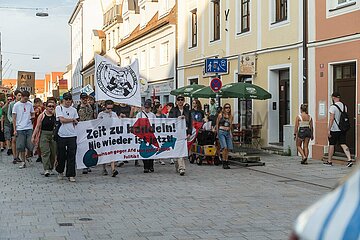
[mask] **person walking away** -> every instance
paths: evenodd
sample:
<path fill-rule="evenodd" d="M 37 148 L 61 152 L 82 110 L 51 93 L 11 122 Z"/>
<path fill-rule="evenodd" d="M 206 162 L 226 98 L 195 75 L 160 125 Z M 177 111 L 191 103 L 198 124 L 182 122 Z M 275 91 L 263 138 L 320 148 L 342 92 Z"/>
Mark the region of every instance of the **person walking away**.
<path fill-rule="evenodd" d="M 347 112 L 347 108 L 344 103 L 340 102 L 341 97 L 339 92 L 333 92 L 331 96 L 333 103 L 329 108 L 329 115 L 330 113 L 328 128 L 328 139 L 329 143 L 328 156 L 328 160 L 323 164 L 328 166 L 332 166 L 332 158 L 334 153 L 335 145 L 339 144 L 343 150 L 348 160 L 347 167 L 351 167 L 353 164 L 351 157 L 350 151 L 346 143 L 346 131 L 340 130 L 340 121 L 342 112 Z"/>
<path fill-rule="evenodd" d="M 232 136 L 231 132 L 232 130 L 233 116 L 231 112 L 231 108 L 230 104 L 226 103 L 223 108 L 222 112 L 218 115 L 217 119 L 216 128 L 220 145 L 222 152 L 222 156 L 223 168 L 226 169 L 230 169 L 228 159 L 228 152 L 233 149 Z"/>
<path fill-rule="evenodd" d="M 189 138 L 192 132 L 192 122 L 191 115 L 189 109 L 184 107 L 185 99 L 183 96 L 179 95 L 176 99 L 176 107 L 172 108 L 169 114 L 169 118 L 178 118 L 185 119 L 186 123 L 186 128 L 187 138 Z M 186 171 L 185 163 L 185 159 L 187 159 L 187 157 L 183 158 L 177 158 L 176 164 L 175 165 L 176 171 L 180 173 L 181 176 L 185 175 L 185 169 Z"/>
<path fill-rule="evenodd" d="M 163 109 L 162 105 L 160 103 L 156 103 L 154 107 L 154 111 L 153 111 L 157 119 L 158 118 L 166 118 L 166 115 L 162 113 Z M 165 162 L 160 159 L 159 162 L 161 165 L 165 165 Z"/>
<path fill-rule="evenodd" d="M 13 108 L 16 103 L 21 100 L 22 95 L 20 91 L 19 90 L 15 90 L 14 94 L 15 98 L 15 101 L 11 102 L 8 109 L 7 117 L 9 121 L 11 124 L 11 134 L 13 135 L 14 131 L 13 120 L 12 114 Z M 13 157 L 13 164 L 15 164 L 22 161 L 19 158 L 19 154 L 16 150 L 16 136 L 14 136 L 12 138 L 11 145 Z"/>
<path fill-rule="evenodd" d="M 1 122 L 0 131 L 0 151 L 2 152 L 6 149 L 4 148 L 5 140 L 4 133 L 3 122 Z M 0 119 L 2 119 L 3 111 L 2 109 L 4 105 L 4 102 L 0 101 Z"/>
<path fill-rule="evenodd" d="M 35 98 L 34 101 L 34 106 L 35 116 L 33 124 L 33 129 L 35 130 L 37 122 L 39 115 L 46 109 L 43 106 L 42 100 L 39 98 Z M 38 157 L 36 161 L 37 162 L 42 162 L 41 153 L 41 149 L 40 151 L 39 145 L 36 149 L 37 155 L 38 153 Z"/>
<path fill-rule="evenodd" d="M 145 101 L 144 106 L 144 110 L 140 111 L 136 116 L 136 118 L 147 118 L 151 119 L 156 118 L 155 114 L 151 112 L 151 108 L 152 104 L 150 99 L 149 99 Z M 154 160 L 152 159 L 146 159 L 148 160 L 143 160 L 144 169 L 144 173 L 154 172 Z"/>
<path fill-rule="evenodd" d="M 32 136 L 32 143 L 40 148 L 41 152 L 41 156 L 44 170 L 44 176 L 49 177 L 53 169 L 56 156 L 56 143 L 53 138 L 53 133 L 55 125 L 56 120 L 55 113 L 55 108 L 56 106 L 55 101 L 50 99 L 46 102 L 46 106 L 45 111 L 41 113 L 38 117 L 37 123 Z"/>
<path fill-rule="evenodd" d="M 93 108 L 88 101 L 89 99 L 88 95 L 85 93 L 81 93 L 80 95 L 80 99 L 81 103 L 77 106 L 77 111 L 79 118 L 78 120 L 79 122 L 92 120 L 94 119 L 94 110 Z M 82 172 L 82 174 L 88 174 L 88 172 L 92 172 L 90 168 L 84 168 Z"/>
<path fill-rule="evenodd" d="M 311 117 L 308 113 L 308 105 L 306 104 L 302 104 L 300 108 L 301 113 L 295 118 L 294 138 L 296 142 L 297 149 L 300 154 L 302 158 L 301 164 L 308 164 L 307 159 L 308 161 L 309 149 L 309 143 L 310 139 L 313 140 L 313 122 Z"/>
<path fill-rule="evenodd" d="M 63 174 L 66 165 L 66 176 L 70 182 L 75 182 L 76 171 L 75 166 L 76 165 L 75 158 L 77 148 L 75 126 L 78 122 L 77 120 L 79 117 L 77 112 L 75 108 L 71 106 L 72 104 L 72 97 L 71 93 L 67 92 L 63 94 L 64 104 L 56 107 L 56 118 L 60 121 L 61 125 L 58 132 L 57 151 L 58 156 L 57 157 L 58 163 L 56 167 L 56 171 L 58 172 L 58 178 L 59 180 L 63 179 Z"/>
<path fill-rule="evenodd" d="M 14 106 L 12 110 L 12 114 L 14 130 L 14 135 L 16 138 L 16 149 L 19 154 L 21 162 L 22 162 L 19 168 L 25 168 L 27 159 L 26 158 L 26 154 L 25 148 L 30 152 L 34 151 L 33 150 L 33 145 L 31 141 L 33 130 L 33 126 L 32 122 L 35 116 L 33 105 L 29 100 L 30 94 L 28 91 L 24 91 L 20 94 L 22 95 L 21 100 L 17 102 Z"/>
<path fill-rule="evenodd" d="M 13 135 L 12 124 L 11 122 L 10 124 L 7 114 L 9 106 L 13 99 L 12 99 L 11 95 L 8 95 L 6 104 L 2 107 L 2 111 L 1 124 L 2 131 L 4 132 L 4 136 L 5 142 L 7 149 L 7 154 L 9 157 L 12 153 L 12 149 L 11 144 Z"/>
<path fill-rule="evenodd" d="M 114 111 L 113 113 L 114 103 L 112 100 L 106 100 L 105 103 L 105 109 L 101 112 L 98 115 L 97 119 L 114 118 L 118 118 L 117 114 Z M 115 161 L 112 161 L 111 164 L 112 173 L 112 177 L 116 177 L 116 174 L 117 176 L 119 172 L 117 170 L 115 165 Z M 108 173 L 106 169 L 106 164 L 102 164 L 103 168 L 103 175 L 108 175 Z"/>

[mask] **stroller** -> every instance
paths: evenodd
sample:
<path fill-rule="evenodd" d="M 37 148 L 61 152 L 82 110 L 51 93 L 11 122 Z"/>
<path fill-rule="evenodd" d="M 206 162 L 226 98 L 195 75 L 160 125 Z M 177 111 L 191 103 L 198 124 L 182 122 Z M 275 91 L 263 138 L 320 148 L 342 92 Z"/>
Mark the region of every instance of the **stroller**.
<path fill-rule="evenodd" d="M 219 159 L 217 156 L 217 149 L 215 144 L 216 140 L 216 134 L 212 131 L 203 130 L 201 129 L 198 133 L 196 140 L 196 142 L 191 146 L 190 155 L 190 163 L 195 163 L 195 161 L 198 165 L 202 165 L 205 160 L 208 165 L 219 165 Z"/>

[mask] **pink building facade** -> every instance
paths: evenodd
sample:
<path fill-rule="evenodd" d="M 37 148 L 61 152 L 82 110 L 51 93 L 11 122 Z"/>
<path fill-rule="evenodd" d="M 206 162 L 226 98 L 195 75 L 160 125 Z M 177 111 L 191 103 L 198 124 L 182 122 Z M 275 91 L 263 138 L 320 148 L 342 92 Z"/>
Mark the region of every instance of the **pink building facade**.
<path fill-rule="evenodd" d="M 327 136 L 328 122 L 329 116 L 328 111 L 329 107 L 332 103 L 331 98 L 331 94 L 334 90 L 340 92 L 343 102 L 347 105 L 349 114 L 351 121 L 351 128 L 347 135 L 347 144 L 356 159 L 360 159 L 359 153 L 360 147 L 360 84 L 357 83 L 360 78 L 359 68 L 360 64 L 360 1 L 356 0 L 319 0 L 315 1 L 309 1 L 309 102 L 311 111 L 310 113 L 313 117 L 315 125 L 315 140 L 312 146 L 312 157 L 315 159 L 322 159 L 327 152 L 328 141 Z M 338 147 L 335 152 L 342 152 Z"/>

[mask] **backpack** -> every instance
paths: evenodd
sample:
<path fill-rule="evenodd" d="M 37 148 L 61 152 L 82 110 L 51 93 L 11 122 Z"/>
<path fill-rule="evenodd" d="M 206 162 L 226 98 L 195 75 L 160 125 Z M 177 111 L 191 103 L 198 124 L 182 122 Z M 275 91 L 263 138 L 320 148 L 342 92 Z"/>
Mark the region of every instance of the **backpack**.
<path fill-rule="evenodd" d="M 339 106 L 335 104 L 332 104 L 337 107 L 340 112 L 340 119 L 338 123 L 336 120 L 337 119 L 334 119 L 336 124 L 338 125 L 339 129 L 343 132 L 345 132 L 349 130 L 350 128 L 350 120 L 348 114 L 345 110 L 345 103 L 344 105 L 344 109 L 342 112 Z"/>

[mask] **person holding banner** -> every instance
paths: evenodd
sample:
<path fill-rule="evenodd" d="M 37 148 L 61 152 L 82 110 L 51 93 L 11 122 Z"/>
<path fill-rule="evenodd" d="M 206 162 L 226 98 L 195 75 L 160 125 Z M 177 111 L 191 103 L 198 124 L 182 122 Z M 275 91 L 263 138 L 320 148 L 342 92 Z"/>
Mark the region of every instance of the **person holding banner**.
<path fill-rule="evenodd" d="M 56 166 L 56 170 L 58 173 L 58 179 L 62 181 L 64 170 L 66 164 L 66 175 L 70 182 L 75 182 L 76 170 L 75 165 L 75 159 L 77 147 L 77 142 L 76 144 L 77 136 L 75 130 L 75 126 L 78 122 L 77 119 L 79 118 L 78 114 L 76 110 L 72 105 L 72 97 L 71 93 L 67 92 L 63 94 L 63 100 L 64 102 L 62 106 L 61 105 L 56 107 L 56 117 L 61 123 L 58 134 L 59 136 L 57 143 L 58 159 L 58 165 Z"/>
<path fill-rule="evenodd" d="M 105 103 L 105 110 L 99 113 L 97 119 L 112 118 L 118 118 L 117 114 L 114 111 L 113 113 L 114 103 L 112 100 L 106 100 Z M 112 177 L 116 177 L 117 174 L 118 176 L 118 172 L 116 169 L 115 165 L 115 161 L 112 161 L 111 164 L 112 173 Z M 106 169 L 106 164 L 103 164 L 103 175 L 108 175 L 108 173 Z"/>
<path fill-rule="evenodd" d="M 156 118 L 155 114 L 151 112 L 152 103 L 150 99 L 149 99 L 145 101 L 144 106 L 144 110 L 143 110 L 136 115 L 136 118 L 147 118 L 151 119 L 152 118 Z M 154 172 L 154 161 L 153 159 L 149 159 L 147 160 L 143 160 L 144 169 L 144 173 Z"/>
<path fill-rule="evenodd" d="M 176 99 L 176 107 L 172 108 L 169 114 L 169 118 L 184 118 L 186 121 L 186 129 L 187 137 L 189 138 L 192 132 L 192 122 L 191 115 L 189 109 L 184 107 L 185 99 L 183 96 L 179 95 Z M 177 164 L 175 164 L 176 170 L 176 171 L 180 173 L 181 176 L 185 175 L 185 159 L 187 158 L 178 158 L 177 160 Z"/>
<path fill-rule="evenodd" d="M 155 111 L 153 111 L 157 119 L 158 118 L 167 118 L 165 114 L 162 113 L 163 108 L 161 104 L 160 103 L 160 102 L 156 103 L 155 102 L 154 110 Z M 159 160 L 159 162 L 161 165 L 165 165 L 165 162 L 161 160 Z"/>

